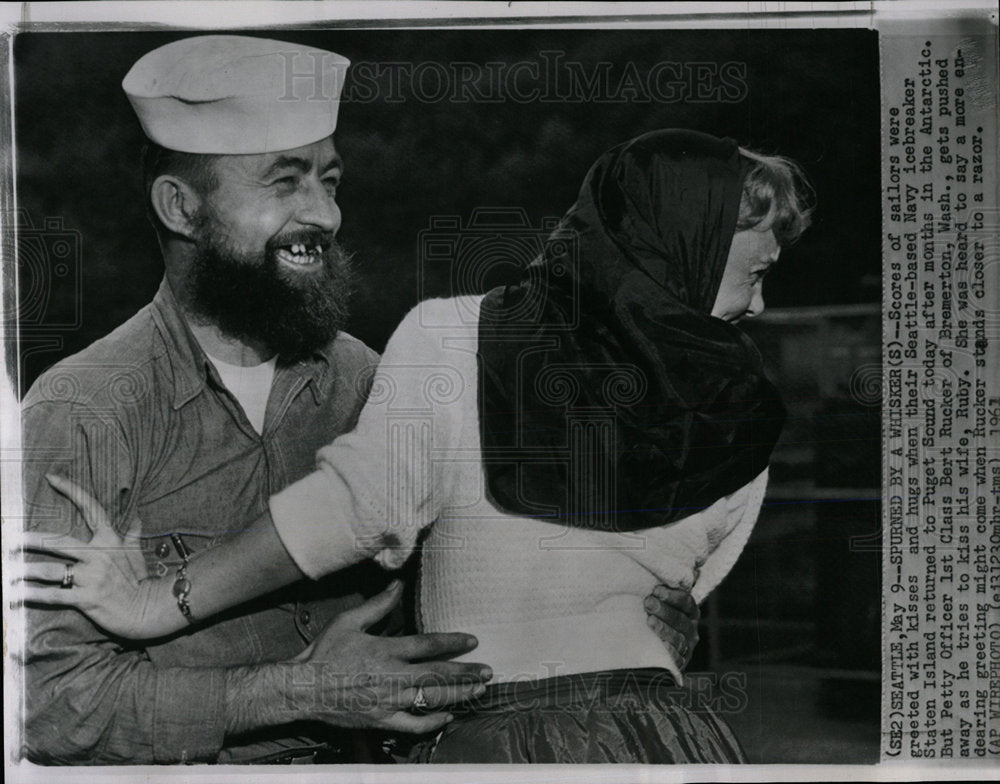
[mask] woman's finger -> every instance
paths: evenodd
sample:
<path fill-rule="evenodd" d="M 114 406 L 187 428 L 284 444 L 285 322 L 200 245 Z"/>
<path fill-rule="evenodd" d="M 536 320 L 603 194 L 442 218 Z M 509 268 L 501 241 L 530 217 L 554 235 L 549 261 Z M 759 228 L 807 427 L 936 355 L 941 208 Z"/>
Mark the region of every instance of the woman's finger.
<path fill-rule="evenodd" d="M 20 538 L 19 549 L 22 551 L 29 550 L 63 558 L 78 559 L 84 556 L 90 548 L 89 544 L 65 535 L 35 531 L 25 531 Z"/>
<path fill-rule="evenodd" d="M 77 607 L 80 597 L 74 591 L 46 585 L 23 583 L 18 591 L 20 603 L 50 605 L 57 605 Z"/>
<path fill-rule="evenodd" d="M 25 564 L 23 572 L 21 576 L 22 580 L 53 583 L 62 583 L 67 573 L 72 574 L 73 564 L 63 562 L 59 563 L 38 561 Z"/>
<path fill-rule="evenodd" d="M 76 506 L 93 535 L 105 537 L 110 533 L 118 540 L 118 534 L 113 528 L 105 511 L 95 497 L 70 480 L 54 474 L 45 474 L 51 486 L 66 497 Z"/>

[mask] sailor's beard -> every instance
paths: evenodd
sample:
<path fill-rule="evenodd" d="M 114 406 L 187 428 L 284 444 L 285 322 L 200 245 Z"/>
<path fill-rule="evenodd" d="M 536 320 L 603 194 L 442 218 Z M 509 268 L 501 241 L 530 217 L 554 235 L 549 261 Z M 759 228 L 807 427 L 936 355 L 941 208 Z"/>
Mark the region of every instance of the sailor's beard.
<path fill-rule="evenodd" d="M 347 306 L 354 280 L 349 257 L 331 234 L 319 231 L 303 231 L 271 238 L 261 253 L 247 253 L 236 250 L 208 216 L 199 216 L 197 254 L 188 283 L 191 306 L 197 317 L 204 318 L 230 337 L 262 344 L 285 365 L 303 359 L 330 342 L 344 326 L 348 312 Z M 321 269 L 298 272 L 284 269 L 277 256 L 279 248 L 294 243 L 323 247 L 320 259 Z"/>

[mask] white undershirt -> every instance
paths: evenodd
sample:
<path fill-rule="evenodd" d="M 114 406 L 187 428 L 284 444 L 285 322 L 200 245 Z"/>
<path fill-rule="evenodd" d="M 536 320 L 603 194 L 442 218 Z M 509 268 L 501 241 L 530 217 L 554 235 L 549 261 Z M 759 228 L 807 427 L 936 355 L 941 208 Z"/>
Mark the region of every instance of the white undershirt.
<path fill-rule="evenodd" d="M 223 383 L 240 404 L 248 420 L 258 434 L 262 433 L 268 399 L 276 367 L 276 355 L 266 362 L 253 366 L 238 366 L 227 363 L 208 354 L 210 360 L 216 368 Z"/>

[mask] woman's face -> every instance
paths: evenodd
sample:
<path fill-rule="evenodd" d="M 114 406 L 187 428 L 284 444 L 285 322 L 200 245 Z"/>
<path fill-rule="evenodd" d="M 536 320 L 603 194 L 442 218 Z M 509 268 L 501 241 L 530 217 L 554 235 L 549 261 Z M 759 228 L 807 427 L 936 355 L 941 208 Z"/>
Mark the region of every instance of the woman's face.
<path fill-rule="evenodd" d="M 736 322 L 743 318 L 755 316 L 764 311 L 763 288 L 763 278 L 778 259 L 780 249 L 769 219 L 756 226 L 734 234 L 721 284 L 711 314 L 716 317 L 731 322 Z"/>

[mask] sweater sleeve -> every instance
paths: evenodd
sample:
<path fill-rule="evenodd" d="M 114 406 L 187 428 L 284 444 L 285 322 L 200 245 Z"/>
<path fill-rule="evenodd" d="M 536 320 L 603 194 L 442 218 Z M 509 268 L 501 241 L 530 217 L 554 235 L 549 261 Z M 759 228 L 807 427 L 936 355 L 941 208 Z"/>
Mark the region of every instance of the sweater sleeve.
<path fill-rule="evenodd" d="M 270 510 L 277 532 L 291 557 L 306 575 L 316 578 L 372 556 L 386 569 L 400 568 L 413 550 L 420 531 L 439 517 L 447 488 L 449 461 L 455 459 L 464 419 L 476 415 L 475 354 L 447 348 L 446 343 L 470 328 L 459 323 L 454 329 L 429 329 L 434 311 L 440 312 L 446 300 L 426 301 L 410 312 L 393 334 L 374 375 L 368 399 L 355 430 L 318 451 L 316 471 L 270 499 Z"/>

